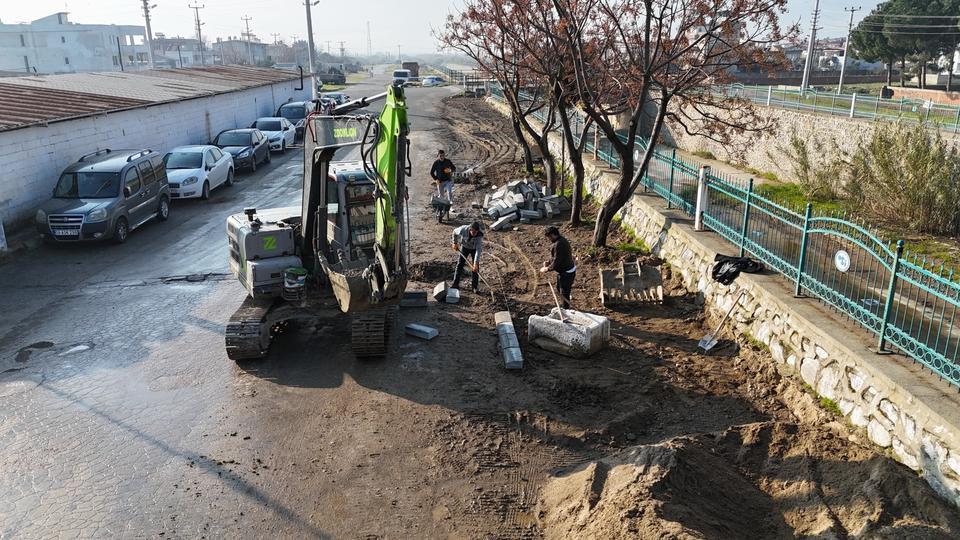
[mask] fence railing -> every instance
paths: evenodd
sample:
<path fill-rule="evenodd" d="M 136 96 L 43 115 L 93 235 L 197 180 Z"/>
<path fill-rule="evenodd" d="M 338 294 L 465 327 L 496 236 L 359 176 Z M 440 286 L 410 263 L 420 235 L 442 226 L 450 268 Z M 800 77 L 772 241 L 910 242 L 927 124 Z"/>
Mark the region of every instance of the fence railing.
<path fill-rule="evenodd" d="M 745 98 L 756 104 L 807 112 L 814 112 L 859 119 L 898 121 L 929 124 L 949 133 L 960 133 L 960 106 L 938 104 L 928 100 L 903 98 L 891 99 L 861 94 L 841 94 L 819 91 L 812 89 L 802 93 L 798 90 L 764 86 L 735 84 L 713 87 L 712 93 L 719 97 L 738 97 Z"/>
<path fill-rule="evenodd" d="M 866 226 L 833 214 L 817 212 L 809 202 L 804 209 L 792 208 L 766 197 L 755 188 L 753 179 L 743 180 L 712 172 L 710 168 L 677 157 L 675 148 L 657 147 L 642 183 L 644 191 L 661 196 L 669 206 L 694 217 L 699 213 L 705 226 L 733 244 L 741 255 L 750 254 L 789 280 L 797 296 L 813 297 L 870 331 L 877 339 L 877 352 L 893 346 L 956 386 L 960 386 L 960 321 L 956 317 L 960 303 L 960 285 L 953 271 L 904 251 L 903 241 L 888 244 Z M 593 128 L 586 135 L 585 151 L 614 168 L 619 167 L 619 160 L 605 136 Z M 571 117 L 575 134 L 584 126 L 582 114 L 574 113 Z M 697 191 L 702 181 L 707 195 L 698 210 Z M 504 99 L 501 90 L 492 84 L 488 91 L 493 97 Z M 636 143 L 641 152 L 647 148 L 647 140 L 638 137 Z M 534 114 L 542 122 L 546 113 L 541 109 Z M 531 100 L 531 96 L 522 94 L 521 99 Z"/>

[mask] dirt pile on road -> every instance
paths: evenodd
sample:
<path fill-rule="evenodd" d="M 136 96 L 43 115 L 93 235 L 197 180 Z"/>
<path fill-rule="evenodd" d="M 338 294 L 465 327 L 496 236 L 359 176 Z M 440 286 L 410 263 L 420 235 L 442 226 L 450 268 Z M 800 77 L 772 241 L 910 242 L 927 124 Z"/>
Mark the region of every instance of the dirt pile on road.
<path fill-rule="evenodd" d="M 634 446 L 609 457 L 555 475 L 543 488 L 538 511 L 546 538 L 587 537 L 591 538 L 660 537 L 701 538 L 762 538 L 808 536 L 827 538 L 863 537 L 878 538 L 949 538 L 960 534 L 960 521 L 948 504 L 934 496 L 928 486 L 912 472 L 869 449 L 847 443 L 829 431 L 780 422 L 763 422 L 732 427 L 721 433 L 676 438 L 657 444 Z"/>

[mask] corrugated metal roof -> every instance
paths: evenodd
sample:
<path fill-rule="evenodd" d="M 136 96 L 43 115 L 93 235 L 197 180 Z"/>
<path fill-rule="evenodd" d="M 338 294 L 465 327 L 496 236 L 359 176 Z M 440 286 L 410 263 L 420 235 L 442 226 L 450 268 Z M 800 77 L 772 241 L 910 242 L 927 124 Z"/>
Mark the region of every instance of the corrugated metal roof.
<path fill-rule="evenodd" d="M 106 113 L 132 107 L 149 105 L 229 92 L 298 79 L 300 74 L 278 69 L 240 66 L 209 66 L 201 68 L 138 71 L 134 72 L 106 72 L 12 77 L 0 79 L 0 132 L 33 124 L 53 122 L 91 114 Z"/>

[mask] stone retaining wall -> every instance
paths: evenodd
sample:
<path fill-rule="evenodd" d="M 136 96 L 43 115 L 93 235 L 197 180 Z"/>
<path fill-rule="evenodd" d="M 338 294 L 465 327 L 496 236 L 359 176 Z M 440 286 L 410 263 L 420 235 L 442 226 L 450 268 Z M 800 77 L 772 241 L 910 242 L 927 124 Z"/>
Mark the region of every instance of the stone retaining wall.
<path fill-rule="evenodd" d="M 875 355 L 867 349 L 870 333 L 828 314 L 814 299 L 795 299 L 783 276 L 759 275 L 741 275 L 732 285 L 724 286 L 709 278 L 714 258 L 719 251 L 735 255 L 735 249 L 712 232 L 694 232 L 688 218 L 667 210 L 660 198 L 636 194 L 619 214 L 627 225 L 680 275 L 687 290 L 699 296 L 712 319 L 717 319 L 738 300 L 741 305 L 732 318 L 736 335 L 748 334 L 769 348 L 770 358 L 784 374 L 802 379 L 817 394 L 834 402 L 848 423 L 863 430 L 870 441 L 887 450 L 892 457 L 920 474 L 944 497 L 960 507 L 960 401 L 955 388 L 938 381 L 935 375 L 916 366 L 909 359 L 899 355 Z M 591 195 L 602 200 L 612 192 L 615 177 L 606 164 L 588 158 L 586 188 Z M 558 135 L 550 142 L 559 156 L 561 142 Z M 491 99 L 490 104 L 507 115 L 504 105 Z"/>

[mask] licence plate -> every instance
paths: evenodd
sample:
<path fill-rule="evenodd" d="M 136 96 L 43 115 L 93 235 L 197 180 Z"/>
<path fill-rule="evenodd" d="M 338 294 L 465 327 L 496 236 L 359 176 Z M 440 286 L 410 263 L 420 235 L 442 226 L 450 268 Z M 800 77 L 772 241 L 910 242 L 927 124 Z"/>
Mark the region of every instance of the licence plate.
<path fill-rule="evenodd" d="M 54 236 L 76 236 L 80 235 L 78 231 L 62 229 L 53 229 Z"/>

